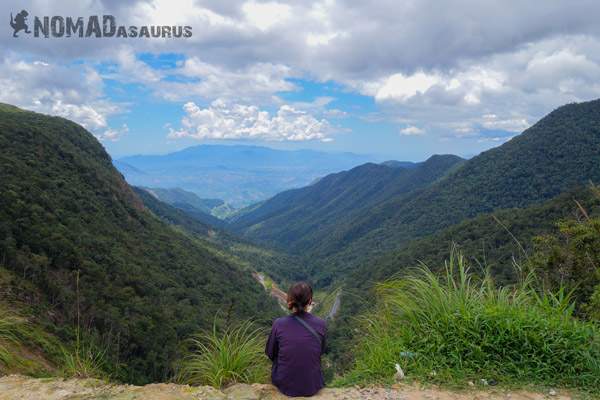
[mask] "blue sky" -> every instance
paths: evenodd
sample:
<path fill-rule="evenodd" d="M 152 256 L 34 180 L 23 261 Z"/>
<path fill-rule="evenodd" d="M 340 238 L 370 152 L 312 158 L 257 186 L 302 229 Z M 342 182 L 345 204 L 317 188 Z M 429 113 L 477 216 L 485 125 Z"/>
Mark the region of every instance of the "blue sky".
<path fill-rule="evenodd" d="M 135 154 L 161 154 L 200 144 L 251 144 L 283 149 L 310 149 L 333 152 L 346 151 L 379 156 L 383 159 L 398 159 L 414 161 L 423 160 L 432 154 L 451 153 L 469 157 L 499 143 L 493 142 L 464 143 L 460 138 L 450 141 L 426 135 L 401 135 L 401 126 L 386 119 L 373 98 L 351 91 L 334 81 L 319 82 L 315 80 L 291 78 L 287 81 L 294 85 L 294 90 L 275 92 L 285 103 L 313 103 L 327 97 L 327 109 L 341 111 L 340 115 L 334 115 L 327 118 L 334 126 L 333 141 L 325 142 L 317 140 L 299 141 L 281 141 L 237 139 L 222 140 L 210 139 L 199 140 L 190 138 L 171 139 L 167 137 L 168 126 L 173 126 L 185 116 L 181 102 L 166 101 L 141 84 L 122 83 L 117 79 L 105 78 L 106 95 L 115 102 L 127 103 L 127 112 L 112 118 L 111 123 L 117 126 L 127 124 L 128 133 L 116 141 L 105 141 L 104 145 L 114 158 Z M 155 69 L 172 73 L 168 79 L 172 81 L 194 82 L 176 74 L 177 65 L 186 59 L 184 54 L 163 53 L 155 54 L 144 53 L 136 56 L 138 60 Z M 98 71 L 109 76 L 114 65 L 98 65 Z M 207 107 L 211 104 L 200 97 L 190 97 L 198 106 Z M 506 131 L 496 131 L 500 137 L 511 137 L 515 133 Z M 262 108 L 271 113 L 277 113 L 277 105 Z"/>
<path fill-rule="evenodd" d="M 592 1 L 557 1 L 545 5 L 543 18 L 537 18 L 539 6 L 517 1 L 381 1 L 370 4 L 346 0 L 274 1 L 157 0 L 143 1 L 87 0 L 77 1 L 7 0 L 0 7 L 5 16 L 27 8 L 31 25 L 35 16 L 67 16 L 114 15 L 119 26 L 186 25 L 194 30 L 191 38 L 36 38 L 21 32 L 17 39 L 7 23 L 0 34 L 0 101 L 74 120 L 90 130 L 116 159 L 124 155 L 166 153 L 197 144 L 256 144 L 285 149 L 309 148 L 325 151 L 347 151 L 410 161 L 422 160 L 433 154 L 451 153 L 469 157 L 506 141 L 561 104 L 600 98 L 600 33 L 596 19 L 600 5 Z"/>

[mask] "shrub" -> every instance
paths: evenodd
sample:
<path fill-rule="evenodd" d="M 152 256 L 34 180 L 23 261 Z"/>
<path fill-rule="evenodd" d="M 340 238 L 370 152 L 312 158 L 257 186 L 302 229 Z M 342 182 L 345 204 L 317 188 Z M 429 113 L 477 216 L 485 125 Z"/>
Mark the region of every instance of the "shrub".
<path fill-rule="evenodd" d="M 600 335 L 596 324 L 577 320 L 572 314 L 574 307 L 564 289 L 553 293 L 535 291 L 532 273 L 517 286 L 497 288 L 488 274 L 480 279 L 469 271 L 461 254 L 453 253 L 442 275 L 437 275 L 424 266 L 405 278 L 392 280 L 378 285 L 377 292 L 380 301 L 377 311 L 365 317 L 365 339 L 359 344 L 355 368 L 336 384 L 365 383 L 390 380 L 395 372 L 394 364 L 399 362 L 408 376 L 442 382 L 452 382 L 480 378 L 494 379 L 506 383 L 533 383 L 594 388 L 600 387 Z"/>
<path fill-rule="evenodd" d="M 262 329 L 255 328 L 252 322 L 247 321 L 233 327 L 229 327 L 220 334 L 214 324 L 211 332 L 202 333 L 195 336 L 190 340 L 191 346 L 191 351 L 181 364 L 178 380 L 184 383 L 195 385 L 210 385 L 218 388 L 235 383 L 245 383 L 266 382 L 268 375 L 268 365 L 266 356 L 264 355 L 265 335 Z"/>

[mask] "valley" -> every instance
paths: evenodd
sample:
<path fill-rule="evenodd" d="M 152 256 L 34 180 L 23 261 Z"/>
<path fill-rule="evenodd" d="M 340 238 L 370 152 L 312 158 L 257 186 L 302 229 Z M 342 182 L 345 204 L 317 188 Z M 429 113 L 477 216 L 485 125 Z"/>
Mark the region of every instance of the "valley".
<path fill-rule="evenodd" d="M 494 282 L 488 291 L 522 290 L 524 301 L 508 300 L 516 314 L 537 310 L 540 333 L 548 320 L 556 324 L 556 343 L 565 343 L 572 328 L 593 345 L 586 350 L 595 355 L 598 281 L 594 246 L 570 248 L 571 236 L 593 244 L 600 197 L 592 182 L 600 182 L 600 100 L 563 106 L 508 142 L 467 160 L 453 155 L 435 155 L 420 163 L 368 162 L 322 176 L 288 190 L 272 186 L 279 193 L 263 194 L 261 201 L 231 213 L 223 211 L 224 202 L 186 187 L 133 186 L 116 168 L 100 144 L 80 126 L 64 119 L 30 112 L 7 105 L 0 105 L 1 160 L 4 186 L 1 199 L 0 254 L 8 288 L 0 301 L 31 317 L 46 339 L 78 348 L 80 341 L 104 348 L 101 365 L 94 366 L 119 381 L 141 384 L 166 380 L 178 373 L 178 366 L 185 361 L 188 339 L 199 332 L 222 332 L 250 319 L 261 333 L 273 319 L 287 313 L 285 288 L 294 281 L 307 280 L 315 286 L 313 312 L 329 322 L 328 352 L 325 358 L 327 382 L 343 385 L 392 382 L 395 361 L 407 353 L 404 339 L 389 333 L 404 314 L 390 316 L 396 306 L 408 307 L 394 285 L 405 285 L 418 268 L 425 268 L 437 277 L 448 273 L 448 282 L 455 282 L 449 265 L 456 256 L 473 277 L 454 285 Z M 564 305 L 532 305 L 539 288 L 520 287 L 523 281 L 532 286 L 539 277 L 549 287 L 573 291 L 569 317 L 556 317 Z M 598 381 L 582 350 L 573 357 L 585 373 L 555 378 L 546 375 L 539 383 L 577 387 Z M 136 171 L 155 163 L 182 167 L 193 161 L 195 152 L 209 150 L 198 148 L 173 155 L 126 159 Z M 41 369 L 49 372 L 62 362 L 57 345 L 46 348 Z M 423 359 L 402 361 L 417 378 L 428 377 L 430 365 Z M 478 363 L 461 378 L 453 375 L 452 368 L 440 372 L 445 382 L 477 378 Z M 508 370 L 496 378 L 511 384 L 520 376 Z M 391 335 L 384 345 L 370 329 Z M 353 154 L 331 163 L 330 168 L 340 162 L 358 162 Z M 485 321 L 489 310 L 473 309 Z M 573 318 L 573 324 L 561 325 L 564 318 Z M 326 157 L 310 153 L 304 157 Z M 569 345 L 579 349 L 580 341 Z M 254 338 L 262 346 L 263 337 Z"/>

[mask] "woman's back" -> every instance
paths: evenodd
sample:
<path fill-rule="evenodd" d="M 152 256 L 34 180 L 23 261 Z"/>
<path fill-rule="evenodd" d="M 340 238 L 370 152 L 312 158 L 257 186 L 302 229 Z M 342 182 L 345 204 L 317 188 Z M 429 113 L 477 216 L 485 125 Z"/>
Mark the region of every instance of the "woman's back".
<path fill-rule="evenodd" d="M 280 318 L 275 321 L 266 346 L 266 353 L 273 362 L 272 377 L 273 384 L 277 386 L 281 392 L 289 396 L 310 396 L 319 391 L 324 385 L 323 377 L 320 362 L 320 357 L 325 346 L 326 324 L 323 320 L 307 312 L 304 312 Z M 299 321 L 295 318 L 299 318 L 317 333 L 316 335 Z"/>

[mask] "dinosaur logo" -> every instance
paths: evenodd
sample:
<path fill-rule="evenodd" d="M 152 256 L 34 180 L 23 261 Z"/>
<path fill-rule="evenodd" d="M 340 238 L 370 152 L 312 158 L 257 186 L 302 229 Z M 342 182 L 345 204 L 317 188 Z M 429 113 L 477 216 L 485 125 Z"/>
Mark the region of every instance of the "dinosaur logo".
<path fill-rule="evenodd" d="M 27 16 L 30 14 L 25 10 L 23 10 L 15 16 L 13 20 L 12 12 L 11 15 L 10 26 L 14 29 L 13 37 L 18 37 L 17 34 L 19 31 L 24 30 L 25 33 L 31 33 L 26 22 Z"/>

